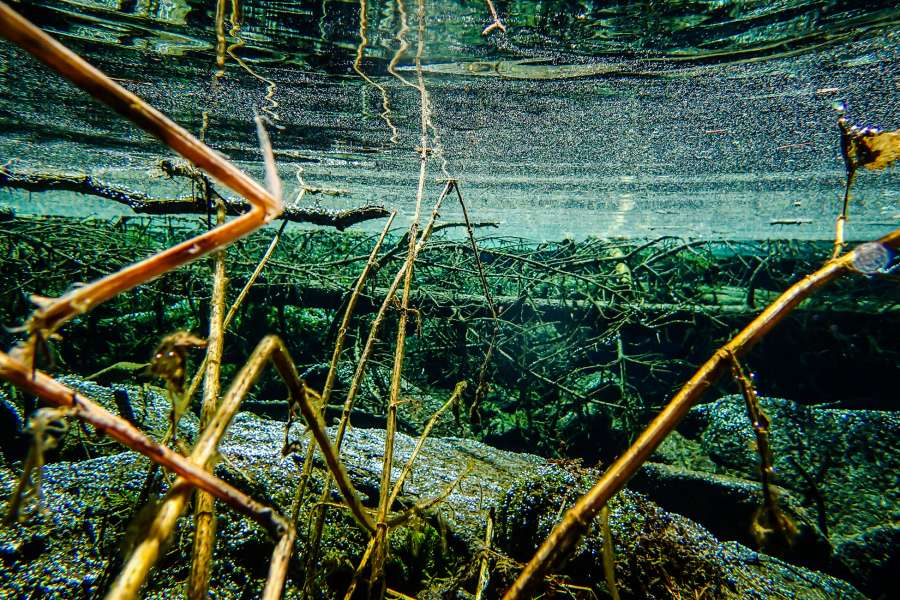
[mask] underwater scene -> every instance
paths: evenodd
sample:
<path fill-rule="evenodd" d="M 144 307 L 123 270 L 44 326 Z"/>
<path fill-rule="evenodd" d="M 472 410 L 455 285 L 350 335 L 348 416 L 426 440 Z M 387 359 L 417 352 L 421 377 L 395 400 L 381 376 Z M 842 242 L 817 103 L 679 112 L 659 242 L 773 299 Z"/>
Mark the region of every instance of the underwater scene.
<path fill-rule="evenodd" d="M 900 556 L 900 216 L 900 6 L 889 0 L 0 0 L 0 599 L 634 599 L 896 599 Z"/>

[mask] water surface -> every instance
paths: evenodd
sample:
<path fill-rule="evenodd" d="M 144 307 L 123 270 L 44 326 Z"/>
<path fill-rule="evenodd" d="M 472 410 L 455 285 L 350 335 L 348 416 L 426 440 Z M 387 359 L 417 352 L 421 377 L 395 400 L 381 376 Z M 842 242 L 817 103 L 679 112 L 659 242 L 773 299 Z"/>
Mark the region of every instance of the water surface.
<path fill-rule="evenodd" d="M 505 234 L 544 239 L 586 235 L 640 237 L 664 235 L 737 239 L 782 237 L 825 240 L 832 235 L 844 178 L 832 103 L 846 101 L 852 120 L 896 128 L 900 93 L 900 10 L 891 2 L 498 2 L 507 31 L 480 35 L 490 19 L 483 3 L 427 1 L 422 63 L 433 114 L 429 192 L 435 197 L 445 176 L 457 177 L 477 220 L 500 221 Z M 411 216 L 418 172 L 419 94 L 413 87 L 418 36 L 415 2 L 294 2 L 170 0 L 32 0 L 14 5 L 32 20 L 253 173 L 261 175 L 252 116 L 266 113 L 277 125 L 271 134 L 286 188 L 296 191 L 298 170 L 307 183 L 347 192 L 321 201 L 337 208 L 377 202 Z M 153 165 L 171 153 L 5 42 L 0 44 L 0 155 L 17 169 L 83 171 L 163 197 L 189 191 L 184 184 L 160 178 Z M 900 224 L 900 200 L 895 173 L 864 173 L 858 182 L 847 235 L 856 239 L 877 237 Z M 31 195 L 3 190 L 0 200 L 26 212 L 113 214 L 128 210 L 66 194 Z"/>

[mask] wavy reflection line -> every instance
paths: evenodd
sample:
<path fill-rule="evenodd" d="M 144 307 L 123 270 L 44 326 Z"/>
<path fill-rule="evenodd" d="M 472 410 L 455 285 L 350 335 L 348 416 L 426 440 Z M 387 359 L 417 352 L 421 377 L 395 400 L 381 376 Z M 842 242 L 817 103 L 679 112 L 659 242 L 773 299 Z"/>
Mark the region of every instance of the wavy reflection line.
<path fill-rule="evenodd" d="M 216 48 L 216 60 L 217 70 L 215 74 L 215 79 L 221 79 L 225 74 L 225 55 L 229 56 L 243 69 L 249 74 L 266 85 L 267 89 L 265 97 L 267 105 L 260 108 L 274 125 L 280 118 L 277 109 L 279 104 L 274 98 L 277 88 L 276 82 L 258 73 L 234 52 L 245 45 L 245 41 L 240 35 L 241 18 L 239 0 L 231 0 L 231 12 L 230 17 L 231 27 L 228 34 L 237 41 L 228 46 L 224 28 L 225 14 L 225 0 L 218 0 L 216 9 L 215 26 L 217 43 Z"/>
<path fill-rule="evenodd" d="M 245 41 L 240 35 L 241 20 L 239 0 L 232 0 L 231 22 L 232 26 L 228 34 L 237 41 L 228 46 L 226 52 L 237 64 L 253 77 L 265 84 L 267 88 L 267 92 L 264 98 L 268 104 L 260 109 L 269 117 L 274 126 L 276 121 L 280 121 L 280 117 L 277 111 L 279 104 L 274 98 L 277 88 L 276 82 L 258 73 L 234 52 L 245 45 Z"/>
<path fill-rule="evenodd" d="M 418 86 L 410 82 L 397 71 L 396 67 L 409 48 L 409 44 L 406 39 L 406 35 L 410 29 L 407 22 L 407 14 L 402 0 L 397 0 L 395 2 L 400 19 L 400 24 L 395 39 L 399 42 L 399 46 L 388 65 L 388 72 L 404 84 L 414 89 L 419 90 Z"/>
<path fill-rule="evenodd" d="M 399 132 L 390 119 L 391 111 L 387 91 L 384 86 L 374 81 L 362 71 L 361 65 L 365 50 L 368 43 L 367 32 L 367 5 L 366 0 L 360 0 L 359 4 L 360 18 L 360 26 L 359 31 L 360 43 L 357 48 L 356 56 L 353 66 L 354 71 L 369 84 L 378 90 L 381 94 L 383 111 L 379 114 L 391 131 L 391 136 L 390 140 L 392 144 L 397 144 L 399 140 Z"/>
<path fill-rule="evenodd" d="M 395 69 L 410 46 L 405 36 L 410 30 L 408 23 L 408 17 L 403 0 L 395 0 L 400 24 L 395 39 L 399 42 L 399 46 L 391 60 L 388 66 L 388 72 L 405 85 L 418 91 L 422 101 L 423 137 L 420 152 L 427 152 L 427 130 L 432 131 L 432 154 L 440 160 L 440 168 L 445 178 L 451 179 L 447 169 L 447 162 L 439 134 L 433 122 L 430 95 L 427 90 L 422 67 L 422 57 L 424 53 L 425 37 L 424 0 L 419 0 L 418 39 L 416 54 L 414 60 L 417 83 L 412 83 L 404 77 Z"/>
<path fill-rule="evenodd" d="M 443 175 L 447 180 L 452 179 L 447 169 L 447 162 L 439 133 L 433 122 L 433 112 L 431 98 L 425 84 L 425 79 L 422 67 L 422 59 L 424 52 L 426 33 L 425 0 L 418 0 L 418 9 L 417 48 L 415 59 L 417 82 L 420 91 L 422 104 L 422 152 L 425 153 L 427 149 L 426 128 L 432 132 L 432 155 L 440 161 L 440 167 Z M 403 0 L 398 0 L 399 4 Z"/>

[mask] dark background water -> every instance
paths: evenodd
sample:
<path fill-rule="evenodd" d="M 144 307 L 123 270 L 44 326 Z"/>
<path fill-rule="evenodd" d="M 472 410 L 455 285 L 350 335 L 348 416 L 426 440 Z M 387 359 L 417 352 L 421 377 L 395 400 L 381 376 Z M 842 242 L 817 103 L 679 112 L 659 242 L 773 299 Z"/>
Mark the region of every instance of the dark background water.
<path fill-rule="evenodd" d="M 832 235 L 843 179 L 833 102 L 847 101 L 852 119 L 889 128 L 898 125 L 898 9 L 893 2 L 497 2 L 507 33 L 479 34 L 490 18 L 482 2 L 428 2 L 423 56 L 438 145 L 428 178 L 434 196 L 444 171 L 460 180 L 477 219 L 501 221 L 504 234 L 546 239 L 585 235 L 647 237 L 665 234 L 728 239 L 769 238 L 827 239 Z M 41 0 L 13 3 L 17 9 L 195 133 L 203 132 L 208 143 L 260 175 L 252 118 L 257 111 L 277 117 L 273 140 L 282 176 L 291 190 L 299 167 L 307 183 L 348 190 L 349 195 L 326 202 L 342 208 L 375 201 L 411 214 L 417 171 L 419 95 L 387 70 L 404 37 L 410 48 L 398 55 L 399 75 L 410 76 L 417 42 L 416 3 L 367 2 L 363 46 L 359 2 L 223 1 L 221 39 L 216 34 L 217 3 L 194 0 Z M 6 43 L 0 43 L 0 156 L 22 169 L 86 171 L 160 196 L 180 191 L 175 184 L 154 175 L 154 163 L 169 152 Z M 847 234 L 856 239 L 879 236 L 900 223 L 895 173 L 862 174 Z M 3 191 L 0 200 L 28 213 L 111 214 L 124 210 L 64 194 L 33 196 Z M 545 60 L 526 67 L 526 80 L 466 74 L 474 61 L 498 61 L 513 66 L 530 59 Z M 570 65 L 607 66 L 609 75 L 554 80 Z M 359 52 L 365 80 L 352 66 Z M 382 88 L 391 111 L 384 116 Z M 215 77 L 219 55 L 224 76 Z"/>

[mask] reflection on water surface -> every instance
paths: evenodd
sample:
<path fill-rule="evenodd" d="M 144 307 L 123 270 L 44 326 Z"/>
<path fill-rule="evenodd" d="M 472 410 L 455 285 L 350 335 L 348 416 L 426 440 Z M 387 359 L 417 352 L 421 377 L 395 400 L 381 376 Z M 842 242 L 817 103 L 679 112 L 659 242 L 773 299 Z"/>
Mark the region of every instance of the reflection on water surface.
<path fill-rule="evenodd" d="M 574 235 L 774 237 L 829 238 L 842 178 L 833 101 L 847 101 L 852 117 L 892 127 L 898 111 L 898 8 L 891 2 L 510 2 L 497 5 L 508 31 L 480 35 L 490 18 L 483 3 L 426 2 L 426 32 L 421 59 L 440 153 L 432 174 L 459 177 L 481 218 L 501 220 L 511 233 L 543 238 Z M 307 183 L 350 190 L 350 195 L 328 201 L 341 208 L 372 202 L 399 207 L 409 216 L 418 164 L 419 93 L 404 81 L 415 78 L 416 6 L 408 0 L 304 3 L 225 0 L 31 0 L 17 8 L 224 153 L 260 173 L 252 123 L 254 113 L 266 113 L 279 127 L 272 134 L 283 177 L 291 186 L 300 167 Z M 156 160 L 167 155 L 157 144 L 109 114 L 12 47 L 0 45 L 7 67 L 0 99 L 0 150 L 28 168 L 86 170 L 152 193 L 171 193 L 172 182 L 146 176 Z M 871 237 L 900 222 L 895 174 L 863 176 L 857 186 L 862 205 L 852 214 L 851 237 Z M 15 192 L 3 200 L 27 211 L 30 204 Z"/>

